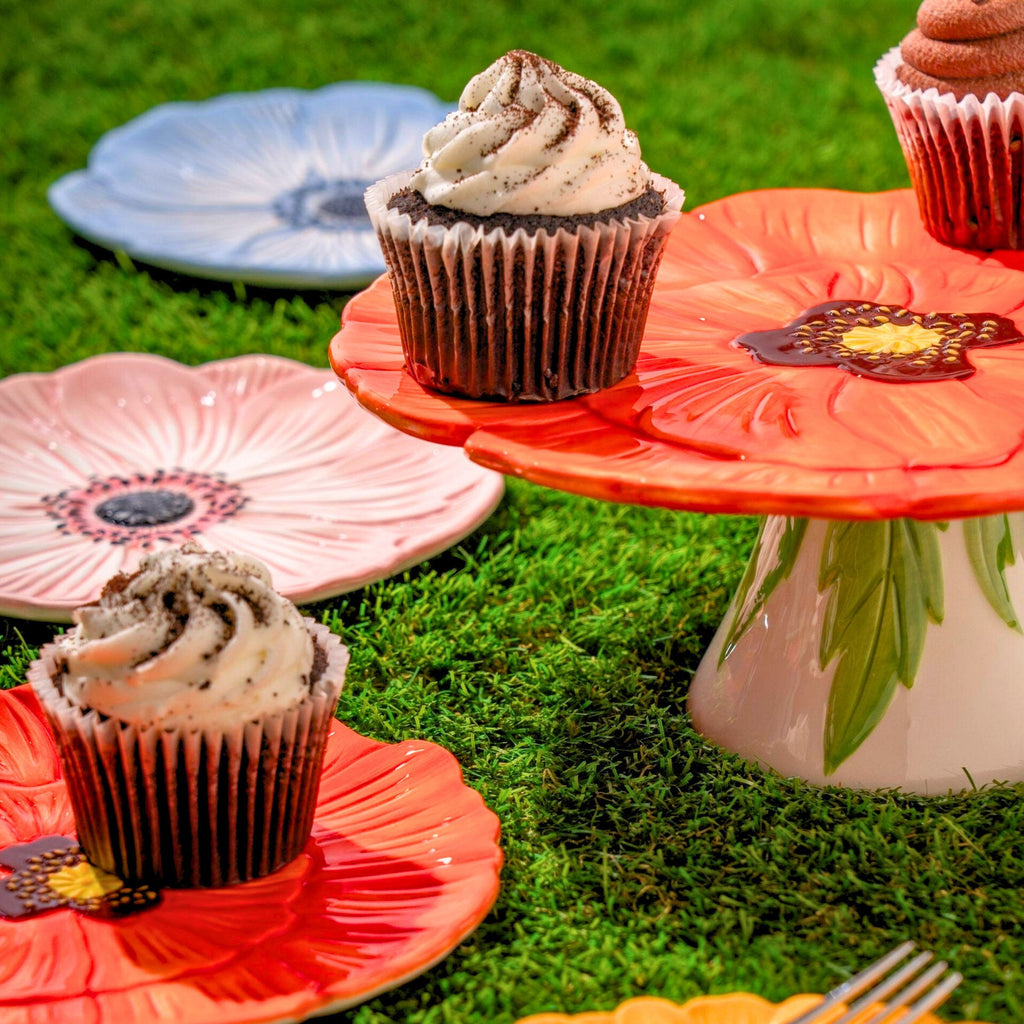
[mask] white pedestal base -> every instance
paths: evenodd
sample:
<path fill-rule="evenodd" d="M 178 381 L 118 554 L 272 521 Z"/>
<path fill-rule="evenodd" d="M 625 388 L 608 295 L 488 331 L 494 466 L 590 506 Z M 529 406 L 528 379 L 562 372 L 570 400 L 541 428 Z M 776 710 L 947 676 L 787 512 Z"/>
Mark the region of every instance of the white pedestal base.
<path fill-rule="evenodd" d="M 836 728 L 833 687 L 839 657 L 821 664 L 821 632 L 835 612 L 835 595 L 822 578 L 823 555 L 835 565 L 835 526 L 861 528 L 879 524 L 839 524 L 810 520 L 794 560 L 760 606 L 755 596 L 779 560 L 780 539 L 795 521 L 771 516 L 766 522 L 747 577 L 752 585 L 740 589 L 693 681 L 688 707 L 697 730 L 720 746 L 778 771 L 816 783 L 875 789 L 895 787 L 920 794 L 942 794 L 996 781 L 1024 781 L 1024 635 L 1005 620 L 1017 608 L 1024 616 L 1024 558 L 997 560 L 994 544 L 986 543 L 987 564 L 978 568 L 978 549 L 965 541 L 965 523 L 954 521 L 944 531 L 930 524 L 912 524 L 936 541 L 937 563 L 911 565 L 910 574 L 900 579 L 898 560 L 892 601 L 881 610 L 879 632 L 911 649 L 920 638 L 920 659 L 909 686 L 897 681 L 888 699 L 863 697 L 860 703 L 882 708 L 881 716 L 851 751 L 849 738 L 831 758 L 841 760 L 830 772 L 826 766 L 826 730 Z M 930 619 L 916 629 L 890 628 L 906 590 L 918 592 L 922 574 L 943 605 L 940 625 Z M 861 582 L 865 595 L 871 591 L 870 581 L 861 580 L 864 547 L 847 545 L 842 585 L 850 596 Z M 1004 536 L 1003 555 L 1015 553 L 1024 534 L 1024 513 L 991 520 L 1011 532 Z M 878 657 L 877 645 L 861 642 L 844 657 L 864 660 Z M 720 654 L 738 616 L 749 624 L 723 659 Z M 999 613 L 981 580 L 1006 584 Z M 845 707 L 858 701 L 847 689 Z M 846 610 L 863 606 L 851 599 Z M 869 553 L 879 548 L 872 539 Z"/>

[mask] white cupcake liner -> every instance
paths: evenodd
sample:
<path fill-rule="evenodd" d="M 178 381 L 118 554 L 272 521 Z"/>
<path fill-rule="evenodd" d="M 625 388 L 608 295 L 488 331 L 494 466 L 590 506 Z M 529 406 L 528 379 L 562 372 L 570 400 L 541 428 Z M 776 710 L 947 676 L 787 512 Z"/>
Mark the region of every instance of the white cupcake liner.
<path fill-rule="evenodd" d="M 652 186 L 665 194 L 665 208 L 658 216 L 613 220 L 568 231 L 486 229 L 463 222 L 446 228 L 387 208 L 389 198 L 409 183 L 411 171 L 385 177 L 366 191 L 366 204 L 388 266 L 407 369 L 424 387 L 469 397 L 527 401 L 560 399 L 610 386 L 629 374 L 635 365 L 657 270 L 669 233 L 679 218 L 685 196 L 681 189 L 668 179 L 652 174 Z"/>
<path fill-rule="evenodd" d="M 306 700 L 290 711 L 240 723 L 234 730 L 165 729 L 156 725 L 142 728 L 73 705 L 57 685 L 61 656 L 56 644 L 46 645 L 27 673 L 56 739 L 81 847 L 91 863 L 125 880 L 171 887 L 221 886 L 266 875 L 292 860 L 304 848 L 311 830 L 326 739 L 349 659 L 348 651 L 327 628 L 306 617 L 305 624 L 328 661 Z"/>
<path fill-rule="evenodd" d="M 925 228 L 937 239 L 947 244 L 975 249 L 1024 248 L 1024 95 L 1014 92 L 1004 99 L 991 92 L 982 99 L 971 94 L 958 101 L 952 94 L 941 93 L 935 88 L 917 91 L 899 80 L 895 72 L 902 62 L 899 46 L 882 56 L 875 68 L 875 80 L 888 106 L 908 167 Z"/>

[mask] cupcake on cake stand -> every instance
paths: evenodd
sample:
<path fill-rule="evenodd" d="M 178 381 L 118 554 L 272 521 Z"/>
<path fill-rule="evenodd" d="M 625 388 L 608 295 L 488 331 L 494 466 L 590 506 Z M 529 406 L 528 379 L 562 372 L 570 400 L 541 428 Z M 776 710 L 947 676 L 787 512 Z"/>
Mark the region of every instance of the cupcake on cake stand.
<path fill-rule="evenodd" d="M 865 194 L 810 189 L 742 193 L 686 213 L 668 241 L 635 373 L 613 388 L 567 401 L 530 405 L 461 400 L 424 390 L 405 371 L 390 286 L 384 277 L 351 301 L 329 352 L 333 367 L 366 407 L 411 434 L 459 446 L 483 465 L 545 485 L 602 499 L 708 512 L 765 516 L 747 572 L 693 682 L 688 705 L 697 730 L 723 747 L 813 783 L 940 793 L 1024 777 L 1024 561 L 1018 558 L 1024 523 L 1024 254 L 950 249 L 926 234 L 910 190 Z"/>

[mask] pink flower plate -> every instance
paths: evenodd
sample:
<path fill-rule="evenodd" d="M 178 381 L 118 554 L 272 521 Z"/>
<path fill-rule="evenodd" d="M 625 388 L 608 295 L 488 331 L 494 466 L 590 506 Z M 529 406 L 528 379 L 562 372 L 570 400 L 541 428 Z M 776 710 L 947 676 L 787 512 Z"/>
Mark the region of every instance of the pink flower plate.
<path fill-rule="evenodd" d="M 145 551 L 194 539 L 206 547 L 250 552 L 270 565 L 277 589 L 296 602 L 312 602 L 385 578 L 440 552 L 470 533 L 491 514 L 503 494 L 502 476 L 471 463 L 461 452 L 409 437 L 365 412 L 347 395 L 330 372 L 278 357 L 251 355 L 190 367 L 146 353 L 100 355 L 47 374 L 18 374 L 0 382 L 0 613 L 30 618 L 67 621 L 73 608 L 96 598 L 104 582 L 120 571 L 133 569 Z"/>
<path fill-rule="evenodd" d="M 350 1007 L 409 980 L 442 960 L 481 922 L 497 897 L 501 864 L 498 821 L 475 791 L 464 785 L 458 764 L 449 752 L 428 742 L 378 743 L 335 722 L 329 736 L 312 836 L 299 858 L 264 879 L 223 888 L 164 890 L 154 904 L 122 916 L 104 916 L 66 907 L 0 919 L 0 1017 L 9 1024 L 52 1024 L 57 1021 L 115 1024 L 125 1021 L 170 1021 L 192 1024 L 264 1024 L 293 1021 Z M 19 847 L 45 837 L 72 837 L 74 824 L 52 736 L 30 686 L 0 692 L 0 863 L 19 863 Z M 46 886 L 66 893 L 83 884 L 81 864 L 50 875 Z M 14 875 L 0 866 L 0 886 Z"/>
<path fill-rule="evenodd" d="M 994 781 L 1024 781 L 1024 557 L 1024 327 L 1024 253 L 944 247 L 925 231 L 910 190 L 871 194 L 794 189 L 739 194 L 684 214 L 673 232 L 660 269 L 635 373 L 608 390 L 567 401 L 529 405 L 459 400 L 426 391 L 405 370 L 390 287 L 383 277 L 346 306 L 341 329 L 329 348 L 332 365 L 362 403 L 387 421 L 420 436 L 460 446 L 478 463 L 546 485 L 602 499 L 691 510 L 768 515 L 748 571 L 690 690 L 689 708 L 697 729 L 729 750 L 813 782 L 941 793 Z"/>

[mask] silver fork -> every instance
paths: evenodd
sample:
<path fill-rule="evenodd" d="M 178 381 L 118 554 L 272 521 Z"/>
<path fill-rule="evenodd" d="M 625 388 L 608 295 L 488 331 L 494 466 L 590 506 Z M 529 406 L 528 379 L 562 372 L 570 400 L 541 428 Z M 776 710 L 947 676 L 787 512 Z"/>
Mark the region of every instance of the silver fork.
<path fill-rule="evenodd" d="M 828 1024 L 849 1024 L 869 1005 L 885 1001 L 887 1006 L 860 1024 L 910 1024 L 940 1005 L 963 980 L 962 975 L 955 971 L 947 973 L 948 964 L 941 960 L 919 973 L 933 958 L 933 954 L 927 951 L 919 953 L 888 977 L 887 973 L 907 958 L 917 948 L 913 942 L 905 942 L 825 995 L 821 1004 L 787 1024 L 822 1024 L 841 1003 L 849 1004 L 845 1013 Z"/>

